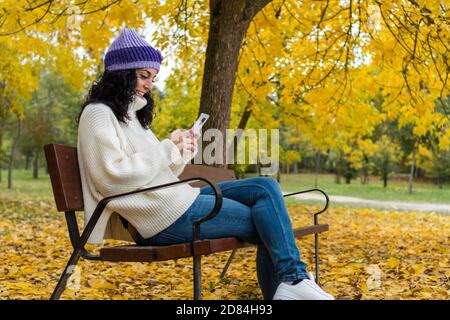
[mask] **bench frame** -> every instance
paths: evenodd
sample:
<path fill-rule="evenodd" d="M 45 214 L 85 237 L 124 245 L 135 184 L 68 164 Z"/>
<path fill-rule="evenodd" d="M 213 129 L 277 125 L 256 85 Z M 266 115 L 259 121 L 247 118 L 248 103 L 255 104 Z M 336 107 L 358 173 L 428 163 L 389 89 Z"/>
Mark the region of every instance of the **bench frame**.
<path fill-rule="evenodd" d="M 99 202 L 92 216 L 81 234 L 77 225 L 76 211 L 83 211 L 83 203 L 81 187 L 81 181 L 78 164 L 76 148 L 60 144 L 49 144 L 44 146 L 45 153 L 57 210 L 65 213 L 70 241 L 74 249 L 60 278 L 52 294 L 50 299 L 58 300 L 65 289 L 66 285 L 78 262 L 82 258 L 89 260 L 107 261 L 148 262 L 169 260 L 188 257 L 193 257 L 193 278 L 194 300 L 201 300 L 202 295 L 201 278 L 201 256 L 209 254 L 233 250 L 222 272 L 220 277 L 224 277 L 238 248 L 253 246 L 234 237 L 215 239 L 200 239 L 200 228 L 201 224 L 215 217 L 221 208 L 223 197 L 217 183 L 235 178 L 231 170 L 214 168 L 198 165 L 186 165 L 194 169 L 190 173 L 198 176 L 190 177 L 183 179 L 183 175 L 188 176 L 185 172 L 180 176 L 183 180 L 106 197 Z M 102 248 L 99 255 L 92 254 L 85 247 L 88 239 L 107 204 L 112 200 L 144 192 L 151 192 L 187 183 L 200 182 L 211 187 L 215 196 L 215 204 L 212 210 L 204 217 L 193 223 L 193 241 L 184 243 L 165 246 L 141 246 L 133 245 Z M 318 234 L 329 230 L 329 225 L 318 223 L 318 215 L 328 209 L 329 199 L 326 193 L 318 188 L 285 194 L 284 197 L 315 191 L 324 195 L 326 202 L 324 208 L 314 214 L 314 224 L 306 227 L 298 228 L 293 230 L 296 237 L 302 237 L 313 233 L 315 237 L 315 260 L 316 282 L 319 283 L 319 249 Z M 209 171 L 210 176 L 215 169 L 222 177 L 216 177 L 216 181 L 200 176 L 203 170 Z"/>

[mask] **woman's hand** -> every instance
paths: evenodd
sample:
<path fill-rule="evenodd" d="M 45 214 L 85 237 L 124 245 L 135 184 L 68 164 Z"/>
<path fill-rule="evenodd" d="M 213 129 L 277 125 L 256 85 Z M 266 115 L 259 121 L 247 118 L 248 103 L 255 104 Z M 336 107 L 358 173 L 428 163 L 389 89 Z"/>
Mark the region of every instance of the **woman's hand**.
<path fill-rule="evenodd" d="M 197 152 L 197 140 L 200 136 L 200 131 L 191 129 L 187 131 L 183 131 L 178 129 L 172 132 L 170 136 L 170 140 L 176 145 L 179 151 L 183 158 L 191 159 Z"/>
<path fill-rule="evenodd" d="M 192 135 L 195 140 L 198 140 L 201 136 L 201 129 L 190 129 L 188 132 Z"/>
<path fill-rule="evenodd" d="M 169 139 L 176 145 L 178 145 L 179 144 L 181 139 L 183 135 L 183 132 L 179 129 L 177 129 L 171 133 Z"/>

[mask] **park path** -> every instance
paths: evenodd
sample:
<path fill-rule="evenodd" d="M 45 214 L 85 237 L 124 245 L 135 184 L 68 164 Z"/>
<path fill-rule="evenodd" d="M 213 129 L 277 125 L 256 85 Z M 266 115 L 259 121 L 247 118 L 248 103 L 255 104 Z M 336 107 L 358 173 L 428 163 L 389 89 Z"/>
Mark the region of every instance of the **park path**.
<path fill-rule="evenodd" d="M 426 203 L 420 202 L 398 201 L 370 200 L 361 198 L 344 196 L 337 196 L 329 195 L 331 205 L 334 203 L 339 203 L 353 205 L 360 205 L 366 207 L 373 207 L 382 209 L 399 210 L 404 210 L 424 212 L 436 212 L 441 213 L 450 214 L 450 204 L 440 203 Z M 323 195 L 310 193 L 311 194 L 303 194 L 292 196 L 298 199 L 322 200 L 324 199 Z"/>

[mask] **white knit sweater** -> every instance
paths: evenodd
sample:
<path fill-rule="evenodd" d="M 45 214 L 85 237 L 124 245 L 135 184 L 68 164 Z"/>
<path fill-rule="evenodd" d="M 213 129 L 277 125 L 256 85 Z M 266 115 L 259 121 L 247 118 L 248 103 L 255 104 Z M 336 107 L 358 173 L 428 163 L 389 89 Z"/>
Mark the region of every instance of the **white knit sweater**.
<path fill-rule="evenodd" d="M 159 141 L 150 129 L 144 130 L 136 116 L 136 111 L 145 106 L 146 100 L 136 96 L 133 103 L 129 105 L 128 113 L 131 118 L 126 124 L 119 122 L 110 108 L 106 104 L 97 103 L 86 106 L 80 118 L 78 136 L 78 158 L 82 185 L 85 215 L 85 227 L 98 203 L 103 197 L 176 181 L 183 170 L 188 159 L 183 160 L 178 149 L 170 139 Z M 176 221 L 191 205 L 199 194 L 199 188 L 194 188 L 187 184 L 183 184 L 161 190 L 129 196 L 111 201 L 105 209 L 91 235 L 88 242 L 94 244 L 102 243 L 104 238 L 110 238 L 126 240 L 132 240 L 128 233 L 122 226 L 118 217 L 118 213 L 130 222 L 144 238 L 152 237 Z"/>

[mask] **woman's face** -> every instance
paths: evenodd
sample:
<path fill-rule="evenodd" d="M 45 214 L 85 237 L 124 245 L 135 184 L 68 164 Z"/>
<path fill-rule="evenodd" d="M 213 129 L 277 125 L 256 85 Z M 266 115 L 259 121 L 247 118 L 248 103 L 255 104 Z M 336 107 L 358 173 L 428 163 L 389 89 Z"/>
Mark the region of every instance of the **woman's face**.
<path fill-rule="evenodd" d="M 142 97 L 147 93 L 151 91 L 154 82 L 157 74 L 158 70 L 151 68 L 145 68 L 143 69 L 138 69 L 136 70 L 137 80 L 135 92 L 138 96 Z"/>

